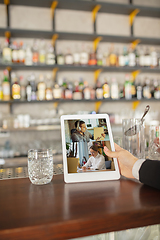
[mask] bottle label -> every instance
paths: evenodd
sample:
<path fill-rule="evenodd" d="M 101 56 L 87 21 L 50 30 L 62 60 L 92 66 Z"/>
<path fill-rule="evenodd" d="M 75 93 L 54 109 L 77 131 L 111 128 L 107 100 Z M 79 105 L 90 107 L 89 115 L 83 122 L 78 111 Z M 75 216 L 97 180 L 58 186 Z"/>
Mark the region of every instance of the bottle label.
<path fill-rule="evenodd" d="M 44 54 L 40 54 L 39 57 L 39 61 L 41 64 L 45 64 L 45 55 Z"/>
<path fill-rule="evenodd" d="M 12 58 L 11 60 L 11 49 L 9 48 L 4 48 L 3 51 L 3 58 L 4 62 L 11 62 Z"/>
<path fill-rule="evenodd" d="M 18 58 L 19 62 L 24 62 L 25 56 L 25 51 L 22 49 L 21 48 L 18 52 Z"/>
<path fill-rule="evenodd" d="M 55 64 L 55 55 L 53 53 L 49 53 L 47 54 L 46 63 L 47 65 L 51 65 Z"/>
<path fill-rule="evenodd" d="M 13 99 L 20 99 L 20 86 L 17 84 L 13 84 L 12 89 L 12 95 Z"/>
<path fill-rule="evenodd" d="M 33 63 L 38 63 L 38 53 L 36 52 L 34 53 L 33 54 L 32 59 Z"/>
<path fill-rule="evenodd" d="M 12 53 L 12 61 L 14 62 L 18 62 L 18 51 L 17 50 L 13 50 Z"/>

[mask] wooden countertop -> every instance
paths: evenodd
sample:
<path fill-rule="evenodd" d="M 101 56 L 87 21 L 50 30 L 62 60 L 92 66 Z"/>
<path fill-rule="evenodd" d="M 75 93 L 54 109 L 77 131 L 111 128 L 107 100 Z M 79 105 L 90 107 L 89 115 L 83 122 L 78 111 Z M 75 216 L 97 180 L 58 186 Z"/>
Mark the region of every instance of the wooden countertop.
<path fill-rule="evenodd" d="M 26 239 L 33 240 L 67 239 L 74 238 L 127 229 L 137 227 L 151 225 L 160 223 L 160 191 L 131 180 L 122 179 L 117 181 L 110 181 L 83 183 L 65 184 L 63 180 L 63 175 L 56 175 L 50 184 L 39 186 L 31 184 L 28 178 L 21 179 L 5 180 L 0 180 L 0 240 L 8 239 L 21 240 Z"/>

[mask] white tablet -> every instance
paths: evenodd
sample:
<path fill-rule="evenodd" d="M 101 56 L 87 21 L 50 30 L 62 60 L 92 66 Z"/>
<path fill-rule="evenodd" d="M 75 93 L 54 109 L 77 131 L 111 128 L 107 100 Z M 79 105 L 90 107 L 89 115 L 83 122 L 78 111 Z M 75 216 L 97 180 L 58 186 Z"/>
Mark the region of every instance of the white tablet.
<path fill-rule="evenodd" d="M 106 156 L 104 152 L 104 146 L 113 151 L 115 151 L 112 133 L 110 123 L 109 116 L 106 114 L 89 114 L 85 115 L 65 115 L 61 116 L 61 128 L 62 142 L 63 160 L 64 176 L 64 180 L 66 183 L 79 182 L 97 181 L 112 180 L 119 179 L 120 175 L 117 160 L 116 158 L 111 158 Z"/>

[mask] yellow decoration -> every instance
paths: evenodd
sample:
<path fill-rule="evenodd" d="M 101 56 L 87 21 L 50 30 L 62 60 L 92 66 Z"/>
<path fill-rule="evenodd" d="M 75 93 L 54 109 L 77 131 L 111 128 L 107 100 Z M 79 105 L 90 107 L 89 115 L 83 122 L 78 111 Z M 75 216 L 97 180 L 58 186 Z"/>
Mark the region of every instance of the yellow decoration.
<path fill-rule="evenodd" d="M 55 79 L 57 71 L 60 69 L 58 68 L 54 68 L 53 71 L 53 79 Z"/>
<path fill-rule="evenodd" d="M 135 110 L 136 110 L 136 109 L 140 103 L 140 101 L 133 101 L 132 104 L 132 109 Z"/>
<path fill-rule="evenodd" d="M 51 15 L 53 19 L 54 17 L 54 13 L 56 6 L 57 8 L 58 1 L 53 1 L 51 7 Z"/>
<path fill-rule="evenodd" d="M 10 0 L 4 0 L 4 4 L 7 5 L 11 4 L 10 3 Z"/>
<path fill-rule="evenodd" d="M 92 11 L 92 21 L 95 22 L 96 17 L 97 13 L 101 7 L 101 5 L 96 5 Z"/>
<path fill-rule="evenodd" d="M 131 27 L 133 24 L 133 23 L 135 16 L 141 11 L 139 9 L 135 9 L 131 14 L 130 12 L 129 19 L 129 23 Z"/>
<path fill-rule="evenodd" d="M 102 39 L 102 37 L 97 37 L 93 42 L 93 47 L 94 53 L 96 51 L 98 44 Z"/>
<path fill-rule="evenodd" d="M 137 71 L 133 71 L 132 74 L 131 72 L 132 78 L 134 81 L 135 79 L 140 72 L 140 70 L 135 70 Z"/>
<path fill-rule="evenodd" d="M 53 105 L 56 110 L 58 106 L 58 102 L 54 102 L 54 104 Z"/>
<path fill-rule="evenodd" d="M 55 42 L 59 36 L 58 34 L 54 34 L 52 37 L 52 44 L 54 47 L 55 43 Z"/>
<path fill-rule="evenodd" d="M 95 112 L 97 113 L 98 112 L 100 107 L 102 103 L 102 101 L 99 101 L 95 103 Z"/>
<path fill-rule="evenodd" d="M 102 69 L 99 69 L 95 71 L 94 74 L 94 79 L 95 83 L 96 83 L 100 73 L 101 73 Z"/>
<path fill-rule="evenodd" d="M 132 49 L 136 49 L 134 48 L 142 41 L 138 39 L 134 40 L 136 41 L 133 41 L 131 45 Z"/>
<path fill-rule="evenodd" d="M 5 35 L 6 38 L 10 38 L 11 34 L 8 30 L 7 32 L 6 30 Z"/>

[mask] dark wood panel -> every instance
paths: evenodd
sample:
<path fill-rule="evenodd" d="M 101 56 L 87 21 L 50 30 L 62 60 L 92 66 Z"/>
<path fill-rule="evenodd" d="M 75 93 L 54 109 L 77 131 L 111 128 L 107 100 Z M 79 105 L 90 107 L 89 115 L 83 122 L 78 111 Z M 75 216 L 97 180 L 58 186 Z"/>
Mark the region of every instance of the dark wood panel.
<path fill-rule="evenodd" d="M 1 195 L 0 202 L 0 239 L 14 239 L 18 240 L 27 239 L 66 239 L 79 237 L 114 231 L 160 223 L 160 191 L 143 185 L 133 181 L 122 179 L 119 181 L 110 181 L 87 183 L 65 184 L 63 181 L 63 175 L 56 175 L 50 184 L 41 186 L 32 185 L 28 179 L 0 180 L 0 191 Z"/>

